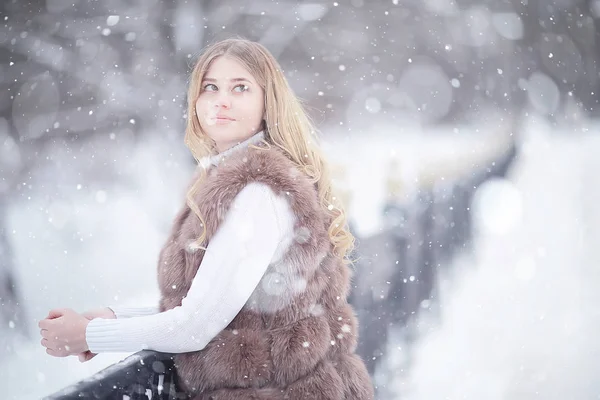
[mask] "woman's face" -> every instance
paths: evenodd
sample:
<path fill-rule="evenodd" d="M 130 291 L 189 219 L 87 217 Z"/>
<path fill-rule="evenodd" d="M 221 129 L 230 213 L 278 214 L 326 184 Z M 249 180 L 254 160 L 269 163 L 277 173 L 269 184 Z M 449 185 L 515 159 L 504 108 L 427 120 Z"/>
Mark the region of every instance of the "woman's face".
<path fill-rule="evenodd" d="M 264 115 L 264 91 L 257 83 L 255 79 L 239 62 L 226 56 L 222 56 L 213 60 L 201 83 L 201 90 L 195 104 L 196 113 L 200 124 L 204 132 L 216 142 L 218 151 L 222 152 L 252 136 L 262 129 L 262 123 Z"/>

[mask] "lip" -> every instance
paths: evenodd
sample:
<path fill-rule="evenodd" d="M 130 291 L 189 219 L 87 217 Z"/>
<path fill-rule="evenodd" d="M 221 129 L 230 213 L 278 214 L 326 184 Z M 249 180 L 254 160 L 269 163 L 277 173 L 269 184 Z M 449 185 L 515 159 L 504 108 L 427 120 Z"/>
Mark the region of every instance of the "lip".
<path fill-rule="evenodd" d="M 229 117 L 223 116 L 216 116 L 212 118 L 217 121 L 235 121 L 235 119 Z"/>
<path fill-rule="evenodd" d="M 235 120 L 228 118 L 217 118 L 217 117 L 213 119 L 213 120 L 216 125 L 224 125 L 232 123 Z"/>

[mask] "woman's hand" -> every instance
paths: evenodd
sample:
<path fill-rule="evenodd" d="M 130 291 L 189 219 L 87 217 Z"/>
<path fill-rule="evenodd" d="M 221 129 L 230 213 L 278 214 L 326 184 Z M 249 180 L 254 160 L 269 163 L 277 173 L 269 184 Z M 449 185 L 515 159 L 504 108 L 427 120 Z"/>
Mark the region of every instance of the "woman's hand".
<path fill-rule="evenodd" d="M 46 319 L 42 320 L 38 324 L 42 338 L 41 343 L 46 349 L 47 354 L 57 357 L 64 357 L 84 353 L 89 350 L 86 340 L 86 329 L 90 319 L 87 318 L 71 309 L 55 309 L 50 311 Z"/>
<path fill-rule="evenodd" d="M 105 308 L 101 308 L 88 311 L 82 313 L 83 316 L 90 320 L 97 318 L 112 319 L 116 319 L 116 316 L 112 310 L 107 307 L 103 307 Z M 88 350 L 78 354 L 78 358 L 81 363 L 85 362 L 90 360 L 96 356 L 97 354 Z"/>
<path fill-rule="evenodd" d="M 116 319 L 116 316 L 112 310 L 108 307 L 105 307 L 88 311 L 86 311 L 80 314 L 89 320 L 96 318 L 112 319 Z"/>

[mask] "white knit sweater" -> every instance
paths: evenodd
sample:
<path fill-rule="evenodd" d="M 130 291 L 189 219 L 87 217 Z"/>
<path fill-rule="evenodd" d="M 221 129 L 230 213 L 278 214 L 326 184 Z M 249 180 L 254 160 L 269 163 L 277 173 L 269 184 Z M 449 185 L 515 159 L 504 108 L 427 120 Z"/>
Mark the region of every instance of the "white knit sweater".
<path fill-rule="evenodd" d="M 232 321 L 250 297 L 272 260 L 280 258 L 290 244 L 293 237 L 294 216 L 286 199 L 275 194 L 268 185 L 260 183 L 249 183 L 235 198 L 227 215 L 208 245 L 202 262 L 182 305 L 159 314 L 158 305 L 136 308 L 111 306 L 118 319 L 95 318 L 87 325 L 86 338 L 90 352 L 134 352 L 145 349 L 174 353 L 190 352 L 200 350 Z M 261 140 L 264 133 L 259 132 L 248 140 L 218 155 L 205 160 L 215 165 L 234 151 Z M 228 302 L 220 302 L 223 292 L 227 295 Z"/>

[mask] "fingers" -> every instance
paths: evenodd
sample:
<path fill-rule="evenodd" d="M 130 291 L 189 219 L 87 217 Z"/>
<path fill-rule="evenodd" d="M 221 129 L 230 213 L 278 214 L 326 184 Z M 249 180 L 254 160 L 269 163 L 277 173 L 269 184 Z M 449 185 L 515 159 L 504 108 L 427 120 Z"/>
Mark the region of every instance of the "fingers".
<path fill-rule="evenodd" d="M 47 347 L 46 349 L 46 353 L 52 356 L 57 357 L 62 357 L 62 358 L 66 357 L 70 355 L 67 350 L 63 349 L 65 348 L 60 347 L 56 349 L 55 348 Z"/>
<path fill-rule="evenodd" d="M 52 319 L 60 317 L 64 315 L 67 311 L 67 309 L 54 309 L 50 310 L 48 315 L 46 318 L 48 319 Z"/>
<path fill-rule="evenodd" d="M 83 363 L 84 362 L 88 361 L 97 355 L 88 350 L 88 351 L 81 353 L 78 355 L 79 361 Z"/>
<path fill-rule="evenodd" d="M 61 320 L 47 318 L 38 322 L 38 327 L 42 330 L 47 330 Z"/>
<path fill-rule="evenodd" d="M 56 343 L 52 343 L 51 341 L 46 338 L 42 338 L 40 341 L 40 344 L 48 350 L 50 350 L 56 353 L 63 349 L 60 348 L 56 349 Z"/>
<path fill-rule="evenodd" d="M 59 357 L 63 358 L 69 356 L 64 351 L 56 350 L 48 348 L 46 348 L 46 353 L 50 355 L 55 357 Z"/>
<path fill-rule="evenodd" d="M 74 313 L 76 314 L 72 309 L 66 308 L 57 308 L 59 309 L 54 309 L 50 310 L 47 317 L 38 323 L 38 327 L 42 329 L 47 329 L 49 328 L 47 327 L 51 325 L 53 319 L 56 319 L 65 316 L 66 314 L 70 314 Z"/>
<path fill-rule="evenodd" d="M 41 345 L 46 348 L 46 353 L 53 356 L 58 357 L 65 357 L 70 355 L 69 350 L 69 346 L 59 346 L 57 343 L 53 342 L 46 338 L 42 338 L 40 341 Z"/>
<path fill-rule="evenodd" d="M 48 337 L 50 331 L 51 332 L 56 332 L 56 330 L 60 328 L 60 327 L 63 322 L 62 320 L 51 320 L 45 319 L 47 320 L 43 320 L 38 323 L 38 327 L 40 328 L 40 334 L 43 336 Z"/>
<path fill-rule="evenodd" d="M 47 339 L 46 338 L 42 338 L 40 342 L 42 346 L 46 348 L 46 353 L 54 356 L 58 356 L 59 352 L 60 354 L 60 349 L 55 349 L 53 344 Z"/>
<path fill-rule="evenodd" d="M 49 328 L 56 325 L 54 324 L 61 324 L 65 322 L 67 317 L 69 317 L 63 314 L 59 316 L 56 315 L 58 314 L 53 314 L 53 316 L 42 320 L 38 322 L 38 327 L 41 329 L 51 329 Z"/>
<path fill-rule="evenodd" d="M 40 334 L 42 338 L 39 343 L 46 348 L 46 353 L 56 357 L 66 357 L 72 354 L 78 354 L 76 353 L 70 352 L 70 341 L 68 336 L 59 340 L 58 336 L 62 336 L 61 332 L 66 327 L 62 326 L 67 323 L 74 312 L 70 309 L 53 309 L 48 313 L 48 317 L 43 320 L 39 321 L 38 326 L 40 329 Z"/>

